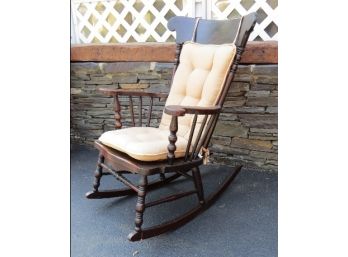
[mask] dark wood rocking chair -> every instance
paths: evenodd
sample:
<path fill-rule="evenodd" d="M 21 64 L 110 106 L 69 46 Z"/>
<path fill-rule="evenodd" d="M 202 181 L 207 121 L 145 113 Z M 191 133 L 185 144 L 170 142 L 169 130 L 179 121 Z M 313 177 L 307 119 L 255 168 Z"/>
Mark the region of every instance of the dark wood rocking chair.
<path fill-rule="evenodd" d="M 137 194 L 137 201 L 135 208 L 135 230 L 127 236 L 130 241 L 135 241 L 155 236 L 183 225 L 208 208 L 227 187 L 241 170 L 241 166 L 234 167 L 231 173 L 219 187 L 217 191 L 208 197 L 204 196 L 203 186 L 199 166 L 203 164 L 209 152 L 207 148 L 220 114 L 226 96 L 232 81 L 249 36 L 256 22 L 256 16 L 254 12 L 239 19 L 229 20 L 209 20 L 185 17 L 173 17 L 168 23 L 169 30 L 176 31 L 176 57 L 170 94 L 133 91 L 118 89 L 101 88 L 101 92 L 114 98 L 115 122 L 116 130 L 106 132 L 94 143 L 99 152 L 99 157 L 92 191 L 87 193 L 86 197 L 90 199 L 109 198 Z M 142 228 L 143 220 L 143 214 L 146 208 L 181 198 L 197 193 L 199 204 L 195 207 L 181 216 L 172 220 L 150 228 Z M 194 190 L 169 196 L 150 202 L 145 202 L 145 196 L 149 191 L 167 184 L 182 176 L 192 179 L 194 183 Z M 149 127 L 151 118 L 153 98 L 167 98 L 161 123 L 157 128 Z M 128 187 L 124 189 L 99 191 L 101 176 L 111 174 Z M 119 96 L 129 97 L 129 110 L 131 114 L 133 127 L 122 129 L 121 108 Z M 144 96 L 150 98 L 149 115 L 145 127 L 143 127 L 142 100 Z M 132 97 L 140 98 L 139 113 L 139 125 L 135 125 Z M 125 177 L 127 173 L 138 174 L 140 178 L 139 185 L 135 184 Z M 159 173 L 159 179 L 154 182 L 148 183 L 148 177 Z M 167 178 L 165 173 L 172 173 Z"/>

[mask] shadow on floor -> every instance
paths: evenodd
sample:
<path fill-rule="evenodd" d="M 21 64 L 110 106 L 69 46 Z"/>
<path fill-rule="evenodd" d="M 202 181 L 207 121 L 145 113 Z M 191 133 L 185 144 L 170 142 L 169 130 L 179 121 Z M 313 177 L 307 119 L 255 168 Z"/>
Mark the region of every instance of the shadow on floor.
<path fill-rule="evenodd" d="M 93 175 L 97 158 L 97 151 L 81 146 L 73 146 L 71 152 L 71 257 L 121 257 L 125 256 L 150 257 L 189 257 L 193 256 L 202 257 L 272 257 L 277 256 L 277 174 L 243 170 L 235 180 L 216 202 L 207 210 L 193 220 L 177 230 L 138 242 L 129 242 L 126 235 L 133 230 L 135 217 L 134 208 L 137 199 L 133 196 L 109 199 L 89 200 L 85 198 L 84 194 L 92 189 Z M 172 218 L 184 212 L 197 204 L 196 195 L 147 209 L 144 216 L 144 226 L 150 226 Z M 202 168 L 202 178 L 208 196 L 229 171 L 228 167 L 208 165 Z M 147 199 L 152 200 L 179 191 L 192 188 L 192 182 L 181 179 L 164 189 L 156 190 L 150 193 Z M 101 182 L 101 188 L 109 189 L 123 186 L 111 176 L 104 176 Z"/>

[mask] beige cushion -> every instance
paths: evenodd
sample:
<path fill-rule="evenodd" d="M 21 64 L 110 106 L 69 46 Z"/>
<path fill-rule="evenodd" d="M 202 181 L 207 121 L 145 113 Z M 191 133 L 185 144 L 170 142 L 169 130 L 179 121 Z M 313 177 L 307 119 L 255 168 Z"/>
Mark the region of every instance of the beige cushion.
<path fill-rule="evenodd" d="M 157 128 L 147 127 L 132 127 L 116 130 L 110 131 L 103 133 L 99 140 L 104 144 L 110 147 L 123 152 L 134 158 L 138 160 L 147 161 L 152 161 L 163 160 L 167 158 L 167 147 L 169 143 L 168 139 L 169 131 Z M 185 153 L 187 142 L 184 138 L 179 137 L 176 143 L 177 149 L 175 153 L 175 157 L 183 157 Z"/>
<path fill-rule="evenodd" d="M 231 64 L 235 55 L 236 49 L 235 44 L 211 45 L 199 44 L 191 42 L 186 42 L 183 47 L 180 57 L 180 63 L 175 74 L 170 92 L 167 100 L 166 105 L 176 105 L 195 106 L 208 107 L 215 106 L 222 90 L 223 85 L 226 79 Z M 188 139 L 193 118 L 193 115 L 186 115 L 178 119 L 179 126 L 178 135 Z M 171 116 L 164 113 L 159 128 L 169 130 L 171 120 Z M 198 119 L 195 131 L 195 135 L 197 135 L 203 116 L 201 115 Z"/>
<path fill-rule="evenodd" d="M 231 64 L 235 55 L 236 49 L 235 44 L 213 45 L 203 45 L 191 42 L 186 42 L 183 47 L 180 57 L 180 63 L 173 79 L 173 83 L 167 100 L 166 105 L 179 105 L 208 107 L 215 106 L 221 93 L 223 85 L 226 79 Z M 138 160 L 147 161 L 163 160 L 167 158 L 167 147 L 169 143 L 168 139 L 171 116 L 163 113 L 163 116 L 159 128 L 137 127 L 105 132 L 99 139 L 102 143 L 115 149 L 123 152 Z M 175 152 L 175 157 L 180 157 L 184 156 L 193 118 L 193 115 L 187 115 L 178 118 L 179 127 L 177 135 L 178 139 L 176 143 L 177 148 Z M 203 117 L 199 117 L 197 121 L 193 142 L 199 130 Z"/>

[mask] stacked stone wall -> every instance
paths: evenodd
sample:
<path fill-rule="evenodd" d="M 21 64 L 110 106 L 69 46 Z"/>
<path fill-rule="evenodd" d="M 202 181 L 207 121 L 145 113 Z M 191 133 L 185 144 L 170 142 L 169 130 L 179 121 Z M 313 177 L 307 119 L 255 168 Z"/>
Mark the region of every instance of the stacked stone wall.
<path fill-rule="evenodd" d="M 278 135 L 277 129 L 278 81 L 277 65 L 240 65 L 234 81 L 227 96 L 222 113 L 211 141 L 210 150 L 213 154 L 210 159 L 213 163 L 232 165 L 241 163 L 248 167 L 260 170 L 277 171 Z M 134 63 L 130 62 L 104 63 L 71 63 L 71 142 L 90 145 L 105 131 L 114 129 L 113 106 L 112 98 L 104 96 L 97 92 L 98 87 L 122 88 L 128 90 L 139 90 L 155 92 L 168 92 L 171 78 L 173 64 L 167 63 Z M 160 120 L 165 100 L 155 98 L 151 125 L 156 126 Z M 129 99 L 122 97 L 122 114 L 124 121 L 124 126 L 130 126 L 131 118 L 129 110 Z M 143 99 L 143 122 L 147 120 L 149 99 Z M 134 98 L 133 102 L 136 115 L 138 112 L 138 98 Z"/>

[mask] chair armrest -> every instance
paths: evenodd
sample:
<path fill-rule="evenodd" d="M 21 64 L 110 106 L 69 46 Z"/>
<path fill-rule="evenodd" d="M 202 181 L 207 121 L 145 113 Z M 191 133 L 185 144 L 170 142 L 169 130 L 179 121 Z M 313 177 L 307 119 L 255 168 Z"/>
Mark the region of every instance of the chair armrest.
<path fill-rule="evenodd" d="M 135 96 L 145 96 L 152 97 L 167 98 L 169 94 L 165 93 L 160 93 L 148 92 L 132 90 L 117 89 L 105 88 L 99 88 L 98 91 L 104 94 L 110 96 L 123 95 L 130 96 L 128 95 Z"/>
<path fill-rule="evenodd" d="M 146 126 L 150 126 L 152 114 L 153 98 L 167 98 L 169 94 L 165 93 L 158 93 L 139 91 L 126 90 L 122 89 L 103 88 L 99 88 L 98 91 L 108 96 L 112 96 L 114 99 L 115 123 L 116 130 L 122 128 L 121 103 L 118 96 L 128 96 L 129 100 L 129 109 L 131 116 L 132 121 L 132 125 L 135 126 L 136 122 L 135 121 L 135 116 L 133 107 L 133 103 L 132 96 L 139 97 L 139 106 L 138 125 L 139 127 L 143 126 L 143 115 L 142 111 L 143 107 L 143 97 L 149 97 L 150 99 L 149 109 L 147 112 L 148 117 Z"/>
<path fill-rule="evenodd" d="M 208 115 L 212 115 L 211 118 L 215 119 L 221 111 L 221 106 L 204 107 L 188 106 L 173 105 L 165 106 L 164 112 L 169 115 L 171 115 L 171 122 L 169 128 L 170 133 L 168 138 L 169 144 L 167 147 L 168 154 L 167 155 L 168 164 L 171 165 L 173 164 L 175 158 L 176 144 L 177 138 L 176 134 L 178 130 L 178 116 L 183 116 L 186 114 L 195 114 L 192 126 L 190 130 L 190 134 L 187 147 L 185 153 L 185 160 L 186 160 L 190 151 L 191 144 L 193 137 L 197 119 L 197 115 L 205 115 L 205 116 L 199 129 L 196 139 L 194 139 L 194 144 L 191 155 L 191 159 L 197 157 L 201 148 L 204 144 L 205 138 L 201 138 L 203 131 L 208 120 Z M 203 137 L 209 136 L 209 133 L 213 131 L 211 126 L 204 134 Z"/>
<path fill-rule="evenodd" d="M 169 106 L 165 106 L 164 112 L 167 114 L 174 116 L 184 116 L 185 114 L 189 114 L 206 115 L 219 113 L 221 111 L 221 107 L 219 106 L 207 107 L 189 106 L 171 105 L 167 105 Z"/>

